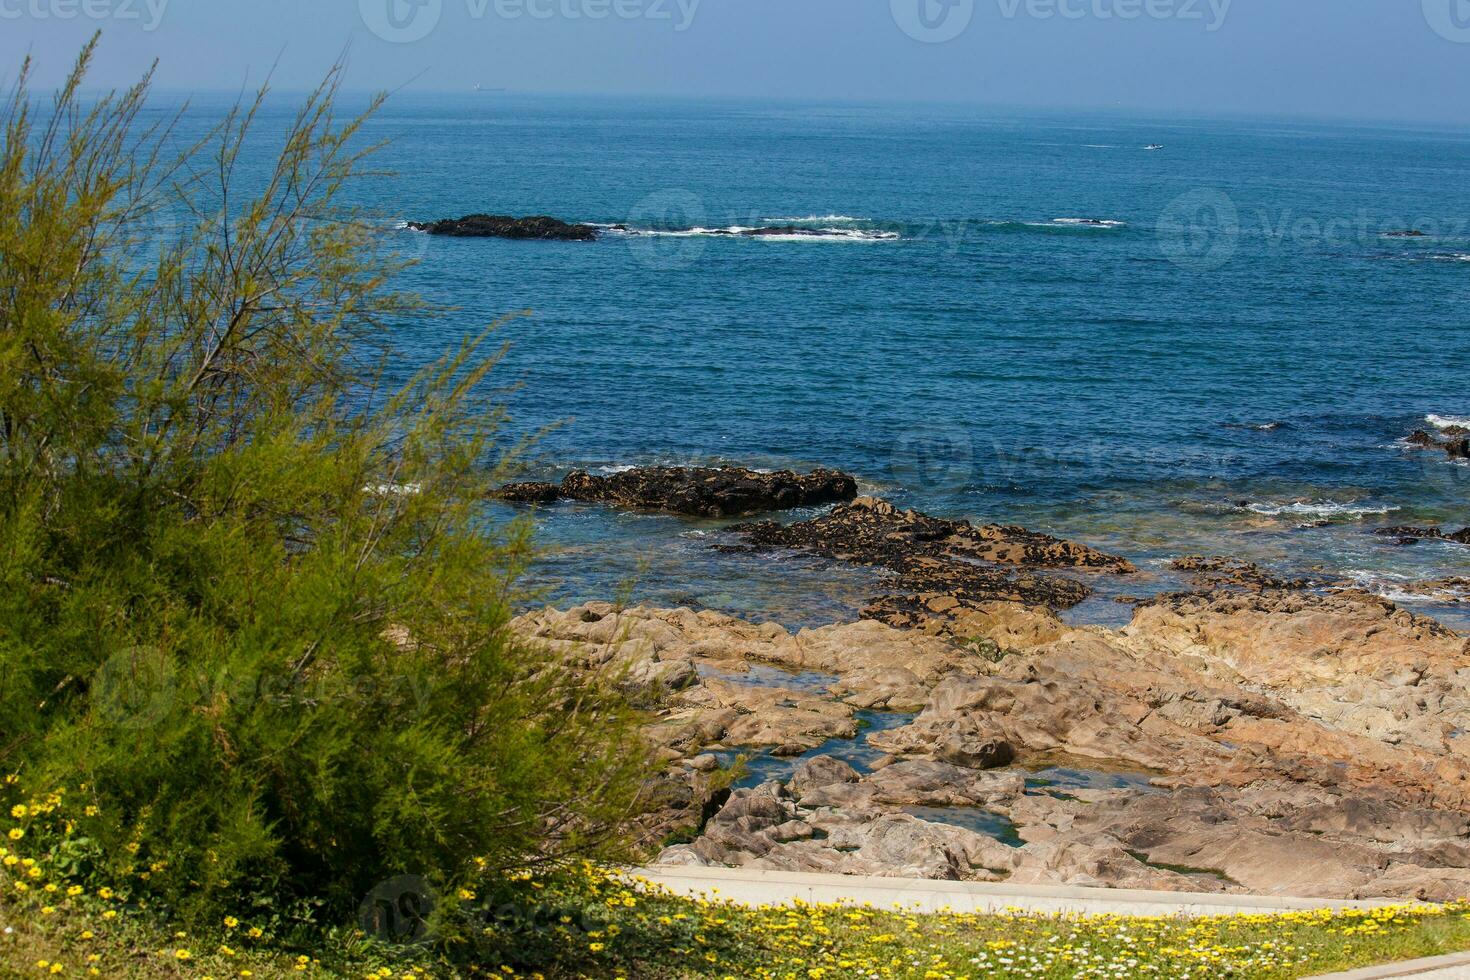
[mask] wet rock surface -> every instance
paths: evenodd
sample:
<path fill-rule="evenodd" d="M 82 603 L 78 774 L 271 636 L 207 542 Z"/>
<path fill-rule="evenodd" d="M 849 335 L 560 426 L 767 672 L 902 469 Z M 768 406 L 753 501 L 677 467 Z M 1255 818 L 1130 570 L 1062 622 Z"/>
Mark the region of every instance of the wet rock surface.
<path fill-rule="evenodd" d="M 592 241 L 598 237 L 599 230 L 595 226 L 569 223 L 547 216 L 517 217 L 482 214 L 472 214 L 457 218 L 447 218 L 426 222 L 408 222 L 408 228 L 434 235 L 454 237 L 490 237 L 525 240 Z"/>
<path fill-rule="evenodd" d="M 730 550 L 805 552 L 844 563 L 880 568 L 893 572 L 899 593 L 875 599 L 863 615 L 897 626 L 914 626 L 939 616 L 948 621 L 981 604 L 999 600 L 1062 609 L 1077 605 L 1092 593 L 1091 587 L 1076 579 L 1037 573 L 1030 569 L 1071 569 L 1127 574 L 1136 570 L 1130 562 L 1084 545 L 1016 527 L 996 525 L 976 526 L 967 521 L 937 518 L 870 497 L 862 497 L 811 520 L 788 525 L 767 521 L 730 528 L 744 542 Z"/>
<path fill-rule="evenodd" d="M 1470 894 L 1470 644 L 1455 632 L 1364 593 L 1321 594 L 1263 588 L 1165 597 L 1140 606 L 1124 629 L 1067 626 L 1044 609 L 1009 603 L 982 604 L 965 614 L 974 642 L 868 620 L 797 632 L 706 612 L 592 605 L 523 615 L 513 628 L 591 669 L 612 671 L 650 707 L 649 735 L 672 765 L 656 785 L 666 805 L 659 827 L 683 829 L 684 840 L 660 851 L 663 862 L 960 879 L 1336 897 L 1445 899 Z M 719 791 L 715 763 L 737 751 L 761 758 L 792 760 L 762 782 Z M 863 720 L 873 711 L 912 712 L 867 732 Z M 856 737 L 869 747 L 860 757 L 842 750 Z"/>
<path fill-rule="evenodd" d="M 640 467 L 604 476 L 579 471 L 569 474 L 560 485 L 545 483 L 512 483 L 501 488 L 496 496 L 514 502 L 550 503 L 560 499 L 573 500 L 711 518 L 746 516 L 758 513 L 853 500 L 858 490 L 854 477 L 831 469 L 818 469 L 806 474 L 791 471 L 765 472 L 741 468 Z"/>
<path fill-rule="evenodd" d="M 1451 532 L 1436 528 L 1405 526 L 1376 529 L 1374 534 L 1411 541 L 1426 540 L 1439 540 L 1462 544 L 1470 545 L 1470 527 Z"/>

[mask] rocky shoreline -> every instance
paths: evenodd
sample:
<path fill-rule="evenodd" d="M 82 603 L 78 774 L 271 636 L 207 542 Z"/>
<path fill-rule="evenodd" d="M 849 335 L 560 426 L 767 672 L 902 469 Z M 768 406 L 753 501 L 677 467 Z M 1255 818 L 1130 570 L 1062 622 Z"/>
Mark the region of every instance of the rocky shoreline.
<path fill-rule="evenodd" d="M 1345 898 L 1450 899 L 1470 893 L 1470 640 L 1430 620 L 1329 577 L 1285 578 L 1234 558 L 1181 558 L 1174 565 L 1195 585 L 1192 592 L 1136 599 L 1131 622 L 1120 628 L 1068 625 L 1057 614 L 1090 594 L 1089 577 L 1136 575 L 1127 559 L 1025 529 L 938 518 L 851 493 L 842 473 L 782 474 L 656 469 L 505 489 L 512 499 L 576 498 L 714 517 L 791 506 L 799 487 L 842 501 L 821 515 L 785 524 L 767 520 L 727 527 L 720 549 L 876 568 L 887 574 L 893 593 L 873 600 L 858 620 L 794 632 L 709 611 L 590 604 L 529 612 L 512 623 L 521 638 L 551 647 L 575 667 L 616 681 L 647 713 L 646 734 L 666 768 L 647 785 L 654 807 L 644 826 L 659 862 L 914 877 Z"/>
<path fill-rule="evenodd" d="M 712 613 L 592 604 L 561 612 L 547 608 L 516 620 L 516 631 L 622 683 L 649 711 L 648 735 L 669 767 L 649 789 L 663 805 L 649 826 L 661 862 L 932 878 L 1313 896 L 1448 899 L 1470 891 L 1470 745 L 1460 737 L 1470 725 L 1470 641 L 1372 596 L 1261 592 L 1175 597 L 1142 606 L 1123 630 L 1067 626 L 1046 610 L 1002 601 L 972 610 L 968 628 L 983 631 L 971 644 L 868 620 L 796 632 Z M 731 793 L 717 777 L 739 755 L 752 774 Z"/>

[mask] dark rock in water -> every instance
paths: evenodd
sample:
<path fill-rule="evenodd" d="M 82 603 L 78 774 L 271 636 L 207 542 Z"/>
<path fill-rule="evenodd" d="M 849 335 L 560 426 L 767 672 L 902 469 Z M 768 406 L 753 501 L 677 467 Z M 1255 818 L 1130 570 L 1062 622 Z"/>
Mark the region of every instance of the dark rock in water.
<path fill-rule="evenodd" d="M 1443 430 L 1450 438 L 1442 441 L 1424 430 L 1417 430 L 1405 439 L 1408 445 L 1419 448 L 1441 450 L 1451 459 L 1470 459 L 1470 430 L 1457 426 L 1452 426 Z"/>
<path fill-rule="evenodd" d="M 1446 532 L 1438 528 L 1431 528 L 1408 526 L 1399 526 L 1376 529 L 1373 533 L 1384 536 L 1397 538 L 1400 542 L 1424 540 L 1441 540 L 1470 545 L 1470 527 L 1454 532 Z"/>
<path fill-rule="evenodd" d="M 495 494 L 497 498 L 512 502 L 545 504 L 556 502 L 560 496 L 560 489 L 556 484 L 540 482 L 510 483 L 500 488 Z"/>
<path fill-rule="evenodd" d="M 598 229 L 590 225 L 569 223 L 547 216 L 537 216 L 518 218 L 507 216 L 475 214 L 455 219 L 447 218 L 431 222 L 408 222 L 409 228 L 431 234 L 455 237 L 491 237 L 528 240 L 590 241 L 597 239 Z"/>
<path fill-rule="evenodd" d="M 803 475 L 790 471 L 764 473 L 742 468 L 651 467 L 634 469 L 604 477 L 578 472 L 570 474 L 563 482 L 560 493 L 566 498 L 715 518 L 818 505 L 852 499 L 857 493 L 856 479 L 844 473 L 822 468 Z"/>
<path fill-rule="evenodd" d="M 854 477 L 831 469 L 818 469 L 806 474 L 784 471 L 769 473 L 734 467 L 717 468 L 645 467 L 605 476 L 596 476 L 580 471 L 569 474 L 559 487 L 545 483 L 507 484 L 496 495 L 506 500 L 543 503 L 561 499 L 594 502 L 701 517 L 719 518 L 839 502 L 852 499 L 858 491 Z"/>
<path fill-rule="evenodd" d="M 746 542 L 726 550 L 759 551 L 792 550 L 805 551 L 845 563 L 886 569 L 897 573 L 897 583 L 906 594 L 875 599 L 862 615 L 901 626 L 936 615 L 956 616 L 958 610 L 988 601 L 1023 602 L 1055 608 L 1071 608 L 1093 592 L 1086 584 L 1072 579 L 1036 575 L 1020 569 L 1028 567 L 1093 569 L 1124 574 L 1136 570 L 1126 559 L 1108 555 L 1086 546 L 1015 527 L 988 525 L 977 527 L 967 521 L 938 519 L 915 511 L 902 511 L 887 501 L 864 497 L 815 519 L 791 525 L 763 522 L 733 528 Z"/>
<path fill-rule="evenodd" d="M 1425 232 L 1415 229 L 1409 230 L 1402 230 L 1386 232 L 1383 237 L 1396 238 L 1414 238 L 1427 237 Z"/>
<path fill-rule="evenodd" d="M 1425 448 L 1434 448 L 1439 446 L 1439 441 L 1426 431 L 1422 430 L 1416 430 L 1404 440 L 1410 445 Z"/>

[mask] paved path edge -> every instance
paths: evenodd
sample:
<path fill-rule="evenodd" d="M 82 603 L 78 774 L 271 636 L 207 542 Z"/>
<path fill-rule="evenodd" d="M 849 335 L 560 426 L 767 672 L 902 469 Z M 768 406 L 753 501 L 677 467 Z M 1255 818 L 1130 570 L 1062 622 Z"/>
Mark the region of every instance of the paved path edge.
<path fill-rule="evenodd" d="M 1365 909 L 1402 904 L 1402 900 L 1335 901 L 1318 899 L 1231 894 L 1166 892 L 1063 886 L 1025 885 L 837 875 L 767 870 L 681 866 L 656 866 L 632 871 L 678 894 L 717 898 L 749 906 L 776 906 L 793 902 L 870 904 L 876 907 L 900 906 L 921 911 L 998 912 L 1013 908 L 1032 912 L 1137 915 L 1218 915 L 1278 912 L 1324 908 Z"/>
<path fill-rule="evenodd" d="M 1455 971 L 1454 976 L 1470 975 L 1470 951 L 1433 957 L 1361 968 L 1344 972 L 1322 975 L 1311 980 L 1387 980 L 1391 978 L 1420 976 L 1429 977 L 1440 971 L 1463 967 L 1468 972 Z"/>

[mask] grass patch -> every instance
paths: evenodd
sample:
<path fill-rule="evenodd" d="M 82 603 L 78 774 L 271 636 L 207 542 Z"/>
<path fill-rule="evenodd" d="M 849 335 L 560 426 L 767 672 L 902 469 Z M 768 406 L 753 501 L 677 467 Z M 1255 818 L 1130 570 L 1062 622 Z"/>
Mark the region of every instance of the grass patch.
<path fill-rule="evenodd" d="M 391 947 L 373 942 L 353 928 L 321 928 L 307 949 L 278 937 L 267 913 L 204 933 L 175 931 L 155 912 L 92 894 L 29 887 L 18 893 L 14 875 L 0 874 L 0 977 L 97 976 L 151 980 L 155 978 L 423 978 L 493 976 L 508 978 L 666 980 L 727 977 L 814 980 L 845 978 L 1117 977 L 1121 976 L 1295 978 L 1359 966 L 1470 949 L 1470 905 L 1389 907 L 1372 911 L 1310 911 L 1187 919 L 1164 917 L 927 914 L 859 907 L 796 905 L 780 909 L 748 910 L 719 902 L 675 897 L 650 886 L 586 867 L 557 877 L 520 881 L 529 910 L 511 915 L 466 901 L 448 904 L 436 921 L 436 941 L 413 947 Z M 467 955 L 467 923 L 508 953 L 504 962 Z"/>

